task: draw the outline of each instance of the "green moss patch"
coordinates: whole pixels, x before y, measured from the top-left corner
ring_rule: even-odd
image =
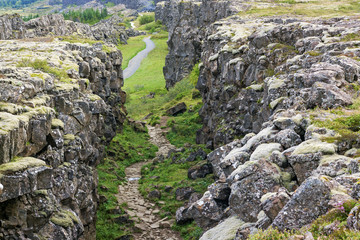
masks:
[[[61,210],[55,213],[54,213],[50,219],[50,221],[57,225],[61,226],[66,228],[74,226],[74,223],[78,223],[78,219],[73,212],[66,210]]]
[[[14,158],[12,162],[7,163],[0,165],[0,174],[5,175],[12,174],[18,172],[24,171],[30,168],[38,167],[42,166],[46,166],[46,163],[43,161],[42,160],[30,157],[21,157],[17,158]]]

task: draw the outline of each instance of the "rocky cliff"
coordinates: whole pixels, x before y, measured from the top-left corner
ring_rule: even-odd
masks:
[[[123,84],[121,65],[122,59],[120,51],[109,47],[103,48],[101,44],[90,45],[86,44],[71,44],[46,38],[4,41],[0,42],[0,165],[0,239],[95,239],[95,229],[96,213],[98,202],[96,165],[100,163],[104,155],[104,145],[111,140],[125,118],[123,111],[119,107],[125,103],[125,93],[120,89]]]
[[[164,76],[166,80],[166,88],[168,89],[174,86],[176,82],[181,80],[190,73],[194,65],[199,61],[202,50],[202,43],[206,27],[215,21],[236,13],[243,9],[247,9],[250,4],[243,3],[243,1],[219,1],[215,0],[209,1],[206,0],[200,1],[191,0],[187,1],[182,1],[177,0],[173,1],[158,2],[155,12],[156,20],[160,20],[167,26],[169,34],[168,44],[169,48],[169,53],[166,58],[164,70]]]
[[[167,23],[169,30],[169,51],[164,72],[169,87],[186,75],[194,64],[200,59],[197,87],[201,92],[204,104],[200,112],[204,126],[198,133],[197,141],[216,149],[206,157],[216,177],[216,182],[209,186],[207,192],[198,200],[194,199],[177,211],[176,217],[179,224],[194,220],[205,232],[201,239],[246,239],[259,230],[271,227],[281,230],[302,228],[330,210],[338,211],[344,202],[359,200],[359,155],[358,110],[359,70],[359,21],[356,17],[319,19],[309,18],[267,17],[255,18],[239,14],[219,20],[200,30],[194,26],[205,26],[193,15],[201,16],[199,7],[206,3],[173,1],[169,3],[158,3],[157,17]],[[345,218],[343,229],[357,230],[356,207]],[[329,235],[340,229],[339,222],[324,228],[332,230],[323,234]],[[221,12],[219,5],[216,12]]]
[[[115,15],[108,19],[103,20],[96,24],[91,26],[84,24],[66,20],[64,18],[61,14],[45,15],[39,18],[33,19],[25,23],[20,16],[15,14],[16,15],[6,15],[0,16],[0,40],[16,39],[31,38],[49,36],[66,36],[75,35],[79,37],[101,41],[103,41],[114,44],[118,44],[119,41],[125,43],[128,38],[128,31],[120,23],[124,22],[119,16]]]

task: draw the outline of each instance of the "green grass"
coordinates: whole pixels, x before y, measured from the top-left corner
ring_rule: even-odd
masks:
[[[263,16],[286,15],[295,15],[309,17],[321,17],[319,16],[327,17],[346,16],[353,15],[357,15],[360,10],[360,2],[353,0],[333,0],[317,1],[301,2],[297,2],[293,0],[279,0],[275,3],[279,3],[268,7],[254,7],[247,11],[241,12],[238,15],[247,16],[259,17]]]
[[[155,16],[153,15],[143,15],[139,17],[139,24],[142,25],[152,22],[155,20]]]
[[[85,44],[87,43],[91,45],[95,44],[96,43],[105,43],[102,41],[92,40],[87,38],[83,38],[76,36],[73,35],[69,36],[63,36],[58,38],[62,41],[63,41],[71,43],[81,43]]]
[[[47,61],[45,60],[36,59],[32,60],[28,58],[23,58],[22,60],[18,62],[17,67],[31,67],[37,70],[41,70],[42,71],[53,75],[60,80],[60,81],[69,83],[71,80],[68,76],[68,75],[65,69],[61,69],[53,67],[50,67]]]
[[[127,68],[129,61],[134,57],[141,51],[144,49],[145,49],[146,45],[144,41],[142,40],[146,37],[142,35],[134,37],[128,39],[128,44],[125,45],[125,44],[120,45],[117,47],[121,50],[123,58],[122,67],[123,69]]]
[[[206,160],[202,160],[198,159],[193,162],[173,163],[171,159],[166,159],[165,161],[158,163],[145,165],[142,169],[142,174],[143,178],[139,181],[140,185],[140,191],[145,198],[147,198],[148,193],[156,188],[161,192],[161,198],[155,202],[160,208],[160,218],[169,217],[174,218],[177,209],[185,204],[183,201],[177,201],[175,198],[175,190],[180,187],[192,187],[198,193],[202,194],[206,191],[208,186],[213,182],[213,176],[212,174],[205,176],[207,177],[193,180],[188,179],[187,175],[189,167],[196,165],[206,163]],[[192,239],[197,239],[202,235],[202,230],[193,223],[182,225],[177,225],[173,226],[173,229],[180,232],[185,240]],[[199,147],[192,147],[194,148],[189,148],[183,153],[179,154],[178,159],[185,159],[193,151],[197,151]],[[169,192],[165,192],[165,186],[170,186],[174,188]],[[165,202],[165,204],[159,204],[159,200]],[[157,178],[153,178],[153,176],[157,176]]]
[[[97,224],[96,222],[97,239],[102,240],[115,239],[126,234],[126,229],[130,226],[120,226],[113,221],[113,218],[120,216],[118,215],[113,215],[108,213],[109,210],[119,207],[116,197],[114,195],[118,193],[118,185],[122,184],[125,180],[125,168],[134,163],[155,157],[157,147],[150,143],[148,134],[144,132],[137,132],[132,127],[125,123],[123,133],[118,133],[111,142],[106,151],[107,155],[102,163],[97,166],[99,181],[99,195],[104,195],[109,200],[105,203],[100,205],[97,214]],[[107,190],[103,190],[105,186]]]
[[[171,117],[168,121],[168,126],[171,126],[171,131],[167,134],[167,138],[171,143],[177,147],[182,147],[186,143],[196,144],[196,131],[202,127],[202,122],[199,116],[198,112],[203,104],[198,103],[190,112],[188,111],[175,117]]]
[[[123,88],[128,94],[126,106],[130,116],[135,119],[139,119],[144,116],[152,110],[152,106],[144,105],[143,101],[147,100],[141,98],[145,96],[151,92],[155,92],[157,96],[166,93],[165,84],[165,78],[164,80],[162,69],[165,64],[165,58],[168,52],[166,41],[166,39],[153,39],[156,46],[154,50],[149,53],[147,58],[143,60],[140,67],[135,74],[126,80]]]

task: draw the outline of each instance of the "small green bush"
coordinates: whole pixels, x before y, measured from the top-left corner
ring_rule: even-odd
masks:
[[[155,21],[155,17],[152,15],[144,15],[140,17],[139,20],[140,25],[143,25],[148,23],[153,22]]]

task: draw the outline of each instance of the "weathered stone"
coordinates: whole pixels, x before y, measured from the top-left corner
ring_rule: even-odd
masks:
[[[280,211],[286,204],[290,199],[290,196],[286,189],[282,188],[280,188],[278,192],[272,193],[268,193],[262,196],[261,200],[261,204],[262,208],[266,215],[270,218],[271,222],[273,221]]]
[[[247,222],[256,222],[258,213],[261,211],[260,202],[261,197],[268,192],[272,192],[276,191],[281,187],[279,170],[271,163],[267,161],[261,160],[256,162],[250,161],[240,166],[228,177],[227,181],[231,186],[231,194],[229,200],[229,206],[239,217]]]
[[[160,199],[161,197],[161,192],[158,190],[154,190],[150,192],[149,191],[148,198],[153,199]]]
[[[277,151],[282,151],[281,145],[277,143],[269,143],[267,144],[263,144],[259,145],[251,155],[249,160],[252,161],[265,160],[269,160],[270,156],[271,156],[272,152]]]
[[[201,236],[200,240],[216,240],[220,239],[227,240],[233,240],[235,236],[236,232],[241,226],[245,224],[242,220],[237,217],[233,216],[234,217],[230,217],[219,223],[216,227],[212,228],[207,231]]]
[[[334,144],[327,143],[312,139],[304,142],[297,146],[291,154],[289,158],[289,162],[293,168],[299,182],[303,182],[306,178],[310,176],[312,171],[316,169],[319,166],[322,155],[329,155],[335,153],[335,148]]]
[[[184,102],[180,102],[182,103],[179,103],[167,110],[166,113],[167,115],[176,116],[178,114],[185,112],[187,109],[187,107],[185,103]]]
[[[358,231],[360,230],[359,213],[360,213],[359,206],[355,206],[350,212],[347,219],[347,227],[352,230],[356,230]]]
[[[194,191],[194,189],[190,187],[179,187],[181,188],[177,188],[175,192],[175,197],[177,201],[181,201],[189,199],[191,195]]]
[[[274,219],[272,226],[276,227],[280,230],[291,229],[298,229],[305,225],[310,223],[316,219],[319,216],[323,214],[328,210],[329,206],[328,204],[330,200],[330,188],[319,178],[315,177],[311,177],[301,184],[301,185],[297,190],[292,196],[285,206]]]
[[[194,219],[199,226],[203,228],[208,228],[214,225],[222,219],[223,215],[223,208],[217,204],[217,202],[213,199],[211,194],[208,191],[204,193],[203,197],[196,202],[190,205],[186,211],[186,215],[188,219]]]
[[[200,165],[197,165],[190,168],[189,167],[188,174],[188,178],[191,179],[203,178],[207,175],[212,173],[212,168],[210,164],[204,164]]]

